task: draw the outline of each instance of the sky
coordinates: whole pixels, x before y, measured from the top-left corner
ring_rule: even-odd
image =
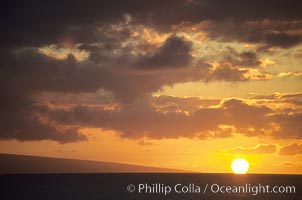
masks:
[[[6,2],[1,5],[0,62],[0,153],[20,154],[105,161],[214,173],[231,172],[230,165],[233,159],[240,157],[249,160],[251,173],[302,173],[302,29],[302,2],[298,0],[253,1],[243,0],[163,0],[141,1],[137,0],[83,1],[76,0],[54,1],[40,1],[31,0],[22,2]]]

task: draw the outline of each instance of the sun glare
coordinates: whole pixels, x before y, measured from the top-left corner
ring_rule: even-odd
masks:
[[[237,174],[246,174],[249,168],[249,164],[248,161],[242,158],[236,158],[238,159],[234,159],[232,162],[231,167],[234,173]]]

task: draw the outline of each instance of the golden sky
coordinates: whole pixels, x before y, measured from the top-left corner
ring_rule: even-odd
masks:
[[[178,1],[164,2],[121,4],[119,8],[99,2],[83,8],[76,4],[72,16],[63,2],[62,8],[50,6],[49,10],[58,8],[56,17],[46,10],[41,20],[34,11],[31,17],[17,8],[11,15],[22,16],[29,20],[10,19],[1,34],[0,41],[4,44],[0,52],[1,59],[0,146],[0,153],[21,154],[117,162],[212,173],[231,172],[230,164],[234,158],[246,158],[250,164],[250,173],[302,173],[302,69],[302,17],[298,5],[288,6],[292,9],[283,9],[285,2],[279,0],[273,8],[267,2],[257,1],[251,3],[251,9],[257,12],[250,12],[242,0],[236,7],[217,1]],[[33,8],[29,5],[25,5],[28,10]],[[37,4],[43,10],[45,5]],[[267,12],[258,9],[266,8]]]

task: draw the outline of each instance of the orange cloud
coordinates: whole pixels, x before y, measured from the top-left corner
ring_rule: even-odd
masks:
[[[279,151],[279,155],[286,156],[292,156],[302,154],[302,143],[294,143],[292,144],[287,146],[281,147],[283,148]]]
[[[277,145],[273,144],[258,144],[254,147],[248,148],[240,147],[242,146],[237,147],[230,152],[230,153],[235,154],[268,154],[275,153],[277,149]]]
[[[302,77],[302,72],[282,72],[278,74],[277,77],[281,78],[292,77]]]

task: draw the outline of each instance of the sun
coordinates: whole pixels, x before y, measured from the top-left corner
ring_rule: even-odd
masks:
[[[238,159],[234,159],[232,162],[231,167],[234,173],[237,174],[245,174],[247,173],[249,169],[249,165],[248,161],[242,158],[236,158]]]

